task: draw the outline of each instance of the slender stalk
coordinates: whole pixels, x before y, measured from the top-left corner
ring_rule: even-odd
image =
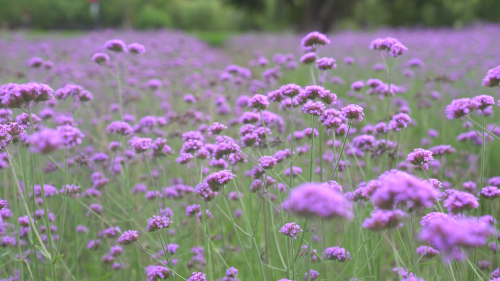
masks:
[[[314,132],[315,126],[315,120],[314,115],[311,115],[312,121],[312,136],[311,140],[310,159],[310,164],[309,162],[310,168],[310,182],[313,182],[314,174],[314,140],[315,130]]]
[[[338,158],[337,162],[335,166],[335,168],[332,174],[329,179],[330,180],[332,180],[334,176],[338,169],[339,163],[341,159],[341,155],[343,154],[345,147],[345,145],[349,136],[349,134],[352,122],[350,119],[348,123],[348,128],[344,141],[343,145]]]

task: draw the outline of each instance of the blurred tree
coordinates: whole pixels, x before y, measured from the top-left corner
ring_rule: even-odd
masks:
[[[397,26],[403,25],[410,26],[459,26],[479,20],[484,21],[500,22],[500,0],[99,0],[99,27],[154,28],[166,27],[193,30],[217,31],[240,30],[277,30],[289,29],[302,31],[315,30],[326,32],[336,27],[365,28],[377,27],[382,25]],[[95,28],[96,24],[90,12],[90,6],[94,0],[0,0],[0,26],[7,28],[25,27],[39,29],[88,29]]]

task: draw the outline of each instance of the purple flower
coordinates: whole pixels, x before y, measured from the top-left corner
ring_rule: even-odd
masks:
[[[314,52],[309,52],[305,54],[300,58],[300,62],[304,64],[310,64],[316,61],[316,53]]]
[[[464,211],[470,209],[475,209],[479,207],[478,199],[473,195],[469,193],[460,191],[456,191],[449,195],[449,196],[444,202],[444,207],[451,213],[456,214]]]
[[[320,116],[323,112],[325,109],[325,107],[323,103],[319,101],[318,102],[314,102],[310,100],[303,106],[303,113],[306,114],[306,113],[315,116]]]
[[[417,248],[416,251],[419,256],[419,257],[423,256],[426,258],[431,258],[438,255],[439,253],[440,252],[430,246],[426,246],[422,245]]]
[[[311,217],[317,217],[330,219],[337,217],[342,217],[350,220],[353,217],[352,206],[341,194],[334,190],[319,183],[304,183],[293,189],[290,194],[288,199],[282,204],[283,209],[297,214],[302,216]],[[285,172],[290,170],[286,169]]]
[[[205,181],[196,186],[195,191],[195,193],[199,194],[202,198],[205,201],[209,201],[213,199],[217,194],[217,192],[213,191]]]
[[[330,180],[329,181],[322,184],[322,185],[338,192],[341,193],[343,192],[342,186],[338,183],[336,181]]]
[[[31,137],[31,143],[30,150],[36,153],[47,154],[63,147],[64,141],[59,131],[51,129],[45,129],[35,133]]]
[[[150,138],[143,138],[133,137],[129,142],[130,148],[136,153],[141,153],[151,148],[152,143],[152,139]]]
[[[407,158],[406,161],[414,165],[422,165],[430,161],[434,160],[432,156],[433,153],[431,151],[422,149],[423,148],[418,148],[413,151],[414,152],[409,153]]]
[[[308,276],[308,272],[305,273],[304,276],[303,280],[314,280],[319,277],[319,273],[316,271],[311,269],[310,272],[310,276]]]
[[[459,99],[453,100],[451,104],[447,106],[445,110],[447,118],[450,119],[455,119],[460,118],[467,115],[479,107],[480,105],[479,103],[469,98],[461,98],[463,99]]]
[[[338,66],[335,63],[335,59],[331,58],[323,57],[324,58],[320,58],[315,61],[316,63],[316,68],[317,68],[322,71],[325,71],[330,69],[334,69]]]
[[[456,152],[456,149],[450,145],[439,145],[428,149],[433,153],[431,154],[439,156],[442,155],[447,155],[452,154]]]
[[[248,102],[248,106],[259,110],[263,110],[268,107],[270,103],[269,102],[267,96],[257,94],[250,98]]]
[[[375,231],[381,231],[390,228],[398,228],[403,226],[401,220],[407,215],[402,211],[397,209],[395,210],[377,210],[372,213],[370,218],[365,219],[362,226],[365,228]]]
[[[302,39],[301,44],[303,48],[310,47],[317,48],[317,47],[325,45],[330,44],[330,40],[323,34],[316,31],[315,31],[308,34]]]
[[[483,86],[492,87],[499,86],[500,84],[500,66],[495,67],[495,68],[488,70],[487,74],[483,80],[482,83]]]
[[[81,144],[82,142],[82,138],[85,137],[78,128],[69,125],[66,125],[62,126],[58,126],[57,129],[59,133],[62,138],[64,146],[68,148],[74,147]]]
[[[336,247],[330,247],[325,249],[323,253],[323,257],[330,260],[336,260],[340,262],[344,262],[347,260],[351,260],[350,253],[343,248],[335,246]]]
[[[396,57],[404,54],[408,49],[407,47],[400,43],[397,43],[393,45],[390,50],[389,53],[392,57]]]
[[[7,200],[4,200],[0,199],[0,210],[1,210],[5,209],[8,205],[8,204]]]
[[[106,62],[110,60],[109,56],[107,54],[103,53],[96,53],[92,56],[91,60],[96,63],[99,64],[105,63]]]
[[[126,52],[127,50],[127,48],[125,44],[122,40],[114,39],[112,40],[110,40],[105,43],[105,48],[110,51],[117,52]]]
[[[228,128],[222,124],[218,122],[216,122],[208,128],[208,133],[211,135],[217,135],[219,134],[226,129]]]
[[[168,217],[162,217],[154,215],[152,217],[147,220],[147,225],[145,230],[148,232],[151,232],[165,228],[168,228],[172,222]]]
[[[144,46],[138,43],[132,43],[127,46],[128,51],[133,54],[142,54],[146,51]]]
[[[341,109],[344,116],[348,119],[355,119],[359,121],[362,121],[364,116],[363,109],[362,107],[354,104],[351,104]]]
[[[217,145],[215,149],[212,154],[214,158],[218,160],[225,156],[230,154],[233,153],[237,153],[240,149],[240,147],[236,144],[232,142],[222,142],[218,144]]]
[[[392,130],[398,131],[402,128],[406,128],[407,126],[411,121],[411,119],[407,114],[403,113],[399,113],[399,114],[394,115],[390,121],[388,127]]]
[[[224,187],[228,182],[232,180],[235,176],[236,175],[232,174],[230,170],[224,170],[217,172],[213,173],[208,176],[204,180],[213,191],[217,191]]]
[[[296,239],[298,234],[302,232],[303,230],[300,228],[301,227],[294,222],[290,222],[292,223],[287,223],[281,228],[279,232],[284,234],[285,235],[293,238]]]
[[[480,193],[481,197],[492,200],[497,198],[500,197],[500,190],[495,186],[489,186],[483,188]]]
[[[294,97],[298,95],[302,92],[302,88],[299,86],[295,84],[287,84],[280,87],[280,91],[282,92],[283,96],[290,97],[290,98]]]
[[[132,128],[128,123],[120,121],[113,121],[106,129],[108,133],[116,134],[127,135],[131,134],[133,132]]]
[[[181,153],[179,157],[176,160],[176,162],[182,165],[186,164],[191,161],[192,158],[193,160],[193,155],[189,153]]]
[[[193,272],[191,276],[189,277],[187,281],[207,281],[206,276],[206,274],[199,272]]]
[[[379,50],[384,50],[389,51],[389,52],[391,56],[396,57],[405,53],[408,49],[403,45],[402,45],[400,41],[394,38],[389,37],[382,39],[383,38],[378,38],[374,40],[370,43],[370,49]]]
[[[488,95],[480,95],[472,98],[472,100],[478,104],[479,104],[477,108],[483,110],[493,105],[495,105],[495,101],[493,97]]]
[[[226,269],[226,276],[229,277],[234,277],[238,276],[238,269],[237,269],[233,267]]]
[[[147,274],[148,278],[147,281],[155,281],[161,279],[166,279],[171,277],[172,275],[169,269],[163,266],[150,266],[152,267],[148,267],[148,271]]]
[[[435,189],[430,185],[418,178],[405,172],[396,170],[390,170],[381,175],[378,179],[381,185],[376,189],[371,198],[373,204],[379,208],[388,210],[393,208],[394,205],[400,203],[405,203],[410,200],[417,207],[431,207],[437,199],[439,195],[439,191]]]
[[[420,239],[427,242],[431,246],[437,250],[443,252],[444,255],[449,257],[453,255],[453,248],[458,247],[475,248],[484,245],[489,237],[493,235],[494,230],[490,225],[475,218],[464,218],[456,220],[450,220],[436,219],[421,230]]]

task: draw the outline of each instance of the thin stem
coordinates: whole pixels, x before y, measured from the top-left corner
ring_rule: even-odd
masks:
[[[345,145],[349,136],[350,129],[351,127],[352,121],[349,120],[348,124],[348,128],[344,141],[341,151],[339,155],[338,160],[336,164],[335,168],[332,174],[329,179],[330,180],[332,180],[335,174],[335,172],[337,172],[340,160],[341,160],[341,155],[343,154],[345,147]],[[333,131],[332,133],[334,133]]]

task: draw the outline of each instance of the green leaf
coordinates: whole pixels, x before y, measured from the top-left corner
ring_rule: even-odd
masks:
[[[49,253],[43,248],[38,245],[35,245],[35,247],[39,250],[41,254],[49,260],[52,260],[50,253]]]
[[[56,264],[58,260],[59,261],[65,254],[60,254],[60,255],[56,257],[52,263],[52,264]]]

